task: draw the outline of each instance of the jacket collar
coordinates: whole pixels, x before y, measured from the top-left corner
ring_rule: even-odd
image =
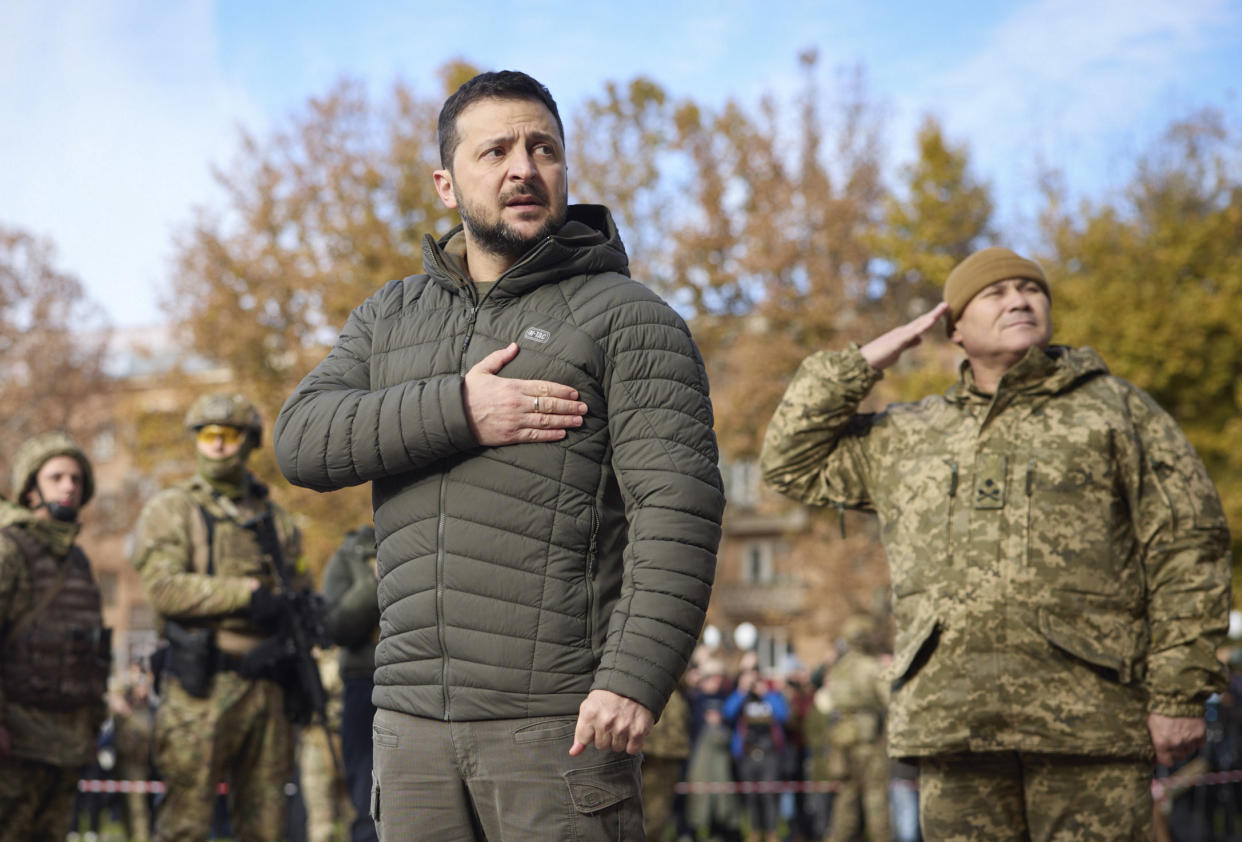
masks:
[[[535,287],[576,275],[616,272],[628,275],[628,259],[618,231],[607,208],[600,205],[569,205],[565,223],[559,231],[539,242],[497,279],[489,294],[490,299],[521,296]],[[474,289],[465,272],[463,228],[460,224],[437,240],[426,234],[423,241],[424,268],[434,281],[454,293],[471,296]]]
[[[959,367],[960,380],[946,392],[946,399],[954,403],[987,403],[1002,400],[1006,403],[1018,396],[1048,396],[1072,389],[1086,380],[1109,373],[1106,365],[1096,352],[1088,347],[1074,348],[1058,345],[1051,345],[1043,349],[1034,347],[1000,379],[995,396],[981,392],[976,387],[972,370],[968,360],[964,360]]]

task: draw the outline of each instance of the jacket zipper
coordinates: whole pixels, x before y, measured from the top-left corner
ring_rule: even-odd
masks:
[[[1030,551],[1032,524],[1033,494],[1033,484],[1035,468],[1035,460],[1032,456],[1027,463],[1025,481],[1026,513],[1026,528],[1023,546],[1023,566],[1030,566]]]
[[[594,638],[595,624],[595,598],[594,577],[596,569],[597,553],[597,542],[600,518],[596,507],[593,504],[590,508],[591,520],[591,528],[586,563],[586,594],[587,600],[586,615],[587,642],[593,651],[595,648]]]
[[[954,511],[957,500],[957,494],[959,483],[959,464],[956,460],[951,463],[950,484],[948,493],[947,520],[945,524],[945,552],[949,566],[953,565],[953,541]]]
[[[448,671],[449,663],[444,615],[444,602],[445,588],[444,583],[447,477],[447,473],[441,473],[438,525],[437,532],[436,581],[437,632],[441,651],[441,670],[443,717],[445,721],[450,721],[450,697]],[[471,298],[471,305],[468,322],[459,357],[459,373],[464,377],[466,354],[474,331],[479,305]]]

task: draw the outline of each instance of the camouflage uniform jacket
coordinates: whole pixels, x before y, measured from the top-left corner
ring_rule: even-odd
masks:
[[[993,397],[976,391],[968,364],[960,382],[945,393],[914,404],[896,404],[875,415],[856,410],[879,376],[854,346],[846,352],[819,352],[804,361],[768,428],[762,460],[765,478],[773,487],[808,504],[828,504],[876,511],[890,566],[896,635],[889,753],[903,757],[962,751],[1022,750],[1113,756],[1147,756],[1151,751],[1146,715],[1199,716],[1205,699],[1222,679],[1214,649],[1226,630],[1229,599],[1229,536],[1219,499],[1200,460],[1170,417],[1142,390],[1113,376],[1091,349],[1034,349],[1002,378]]]
[[[658,721],[653,726],[643,745],[643,756],[684,759],[690,755],[689,725],[689,706],[680,690],[674,690]]]
[[[262,633],[246,619],[251,593],[246,577],[253,577],[270,590],[280,589],[275,569],[260,548],[254,533],[243,525],[249,519],[260,515],[270,506],[289,573],[298,587],[308,584],[297,567],[300,562],[300,535],[289,514],[268,499],[266,488],[252,478],[252,494],[236,502],[217,495],[203,478],[196,476],[156,495],[145,505],[138,522],[132,560],[141,577],[148,600],[162,619],[173,619],[189,626],[209,626],[216,630],[221,651],[242,654],[258,642]]]
[[[864,743],[871,743],[881,738],[887,708],[888,688],[883,667],[878,659],[863,652],[851,649],[840,658],[828,674],[825,685],[831,699],[831,723],[828,730],[828,742],[838,748]]]
[[[13,756],[61,767],[77,767],[88,763],[94,756],[98,731],[107,714],[105,702],[101,694],[98,704],[67,710],[49,710],[6,701],[4,687],[0,684],[0,724],[6,727],[11,736]],[[0,629],[6,630],[33,607],[33,593],[28,562],[21,548],[7,536],[0,534]],[[28,511],[4,502],[6,513],[3,522],[20,524],[21,520],[33,516]]]

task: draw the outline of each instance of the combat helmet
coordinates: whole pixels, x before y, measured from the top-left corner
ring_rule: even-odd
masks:
[[[842,626],[841,636],[852,649],[866,649],[870,643],[874,630],[871,618],[864,614],[855,614],[846,619]]]
[[[262,435],[262,424],[258,409],[242,394],[225,392],[205,395],[197,399],[190,407],[185,417],[185,427],[193,432],[207,425],[215,424],[229,426],[244,430],[250,434],[252,446],[256,448],[261,445]]]
[[[88,458],[80,446],[66,433],[57,431],[37,435],[26,441],[18,448],[13,460],[11,483],[15,503],[25,506],[27,493],[34,487],[37,473],[48,460],[57,456],[70,456],[77,460],[83,472],[83,489],[81,506],[85,506],[94,494],[95,485],[92,467]]]

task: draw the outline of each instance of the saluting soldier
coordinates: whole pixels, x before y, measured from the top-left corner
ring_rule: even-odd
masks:
[[[1146,840],[1152,835],[1151,760],[1167,765],[1194,752],[1204,741],[1204,700],[1224,682],[1215,651],[1227,628],[1230,562],[1228,530],[1218,496],[1200,459],[1171,417],[1145,392],[1111,373],[1093,350],[1052,345],[1051,288],[1040,265],[1007,249],[993,247],[970,255],[947,276],[943,304],[863,346],[812,354],[802,363],[768,429],[761,461],[765,478],[775,488],[803,502],[875,510],[891,570],[896,639],[889,731],[890,755],[919,758],[921,816],[926,839]],[[966,355],[959,382],[942,395],[868,414],[857,408],[887,369],[941,319]]]

